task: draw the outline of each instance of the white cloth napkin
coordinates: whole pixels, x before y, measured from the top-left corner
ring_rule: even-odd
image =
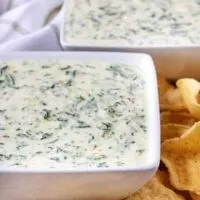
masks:
[[[0,0],[0,51],[61,51],[62,49],[59,40],[59,28],[61,20],[61,16],[63,0]]]

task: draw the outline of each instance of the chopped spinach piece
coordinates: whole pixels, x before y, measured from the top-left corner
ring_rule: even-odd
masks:
[[[43,117],[45,120],[49,120],[51,116],[51,111],[49,110],[44,109],[43,111],[45,112]]]
[[[75,127],[80,128],[87,128],[92,127],[86,123],[82,121],[78,120],[77,122],[77,126]]]
[[[0,69],[0,76],[4,74],[8,68],[7,64],[6,66],[5,66],[1,68]]]

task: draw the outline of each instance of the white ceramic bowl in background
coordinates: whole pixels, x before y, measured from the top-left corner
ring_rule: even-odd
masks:
[[[62,20],[60,28],[60,42],[64,50],[71,51],[100,51],[121,52],[142,53],[149,54],[153,59],[156,66],[159,66],[159,69],[164,68],[164,72],[170,67],[175,67],[181,70],[180,72],[189,67],[193,67],[195,68],[199,66],[200,60],[200,44],[186,45],[149,45],[131,45],[121,46],[116,43],[108,46],[108,42],[99,42],[97,45],[87,41],[82,41],[78,43],[76,41],[75,43],[71,42],[68,43],[65,38],[65,24],[67,16],[67,8],[72,0],[68,0],[64,3],[62,15]],[[176,75],[175,74],[171,74],[171,77]]]
[[[147,120],[148,148],[147,159],[142,166],[134,166],[131,168],[110,168],[88,169],[76,169],[72,170],[62,169],[4,169],[0,168],[0,199],[5,200],[53,200],[80,199],[82,200],[87,199],[96,200],[100,199],[107,200],[121,199],[140,188],[144,184],[153,176],[158,167],[160,159],[160,130],[159,109],[155,68],[152,60],[150,56],[144,54],[122,53],[94,52],[69,52],[65,53],[51,52],[30,52],[32,53],[20,52],[14,53],[0,53],[0,60],[23,59],[48,59],[81,60],[110,61],[133,65],[139,68],[142,72],[146,81],[147,101]]]

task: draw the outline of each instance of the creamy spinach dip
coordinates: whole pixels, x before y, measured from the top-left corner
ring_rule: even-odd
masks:
[[[145,93],[145,82],[137,67],[125,64],[87,61],[35,60],[10,60],[12,61],[0,62],[0,167],[45,168],[52,168],[117,167],[123,166],[130,167],[145,162],[147,154],[147,129],[145,109],[146,102]]]
[[[167,46],[170,45],[181,45],[200,44],[200,0],[117,0],[69,0],[66,6],[66,11],[64,31],[65,39],[68,45],[107,46],[113,45],[119,47],[124,46],[163,45]]]

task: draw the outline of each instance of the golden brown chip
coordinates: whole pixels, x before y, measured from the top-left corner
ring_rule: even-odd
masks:
[[[164,141],[161,146],[161,158],[164,163],[167,167],[170,175],[170,180],[173,186],[178,190],[187,190],[192,192],[196,192],[199,191],[200,187],[200,122],[196,123],[180,137],[179,138],[175,138]]]
[[[167,81],[162,75],[159,75],[157,76],[158,86],[159,99],[160,105],[160,110],[163,111],[163,110],[178,111],[184,110],[186,109],[183,103],[182,97],[179,89],[176,88]]]
[[[193,79],[185,78],[187,79],[182,79],[178,80],[176,84],[178,88],[180,88],[181,93],[183,98],[183,100],[187,108],[193,116],[197,118],[198,119],[200,119],[200,104],[198,103],[199,101],[200,83],[197,81]]]
[[[170,180],[169,179],[169,174],[166,169],[164,170],[160,170],[157,172],[157,176],[160,182],[166,187],[172,190],[178,194],[182,196],[186,199],[189,200],[191,199],[190,194],[186,191],[181,191],[175,190],[171,184]]]
[[[126,199],[127,200],[183,200],[185,199],[181,196],[177,194],[172,190],[163,185],[163,174],[158,171],[154,177],[138,191]]]
[[[172,189],[173,191],[173,188],[170,182],[169,178],[169,174],[167,170],[167,169],[163,170],[158,170],[156,174],[157,178],[161,184],[162,183],[165,187]]]
[[[167,81],[163,75],[159,74],[157,76],[158,90],[160,96],[162,96],[169,88],[173,88],[173,86]]]
[[[191,192],[190,194],[193,200],[200,200],[200,192],[196,193]]]
[[[179,124],[163,124],[165,125],[161,125],[161,143],[168,139],[175,138],[175,137],[179,137],[184,134],[184,132],[190,128],[190,126]]]
[[[175,111],[179,111],[186,110],[186,108],[183,103],[181,94],[179,89],[169,89],[160,99],[160,110],[162,111],[166,110]]]
[[[190,113],[184,112],[162,112],[160,118],[161,116],[161,123],[162,125],[167,124],[179,124],[191,126],[192,125],[198,120],[194,118]]]

